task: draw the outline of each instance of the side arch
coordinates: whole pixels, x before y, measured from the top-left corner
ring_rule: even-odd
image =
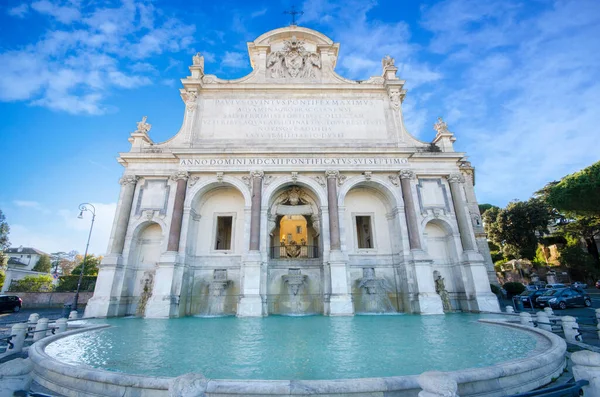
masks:
[[[249,208],[251,205],[251,192],[247,185],[237,178],[224,175],[222,181],[220,181],[215,177],[211,177],[210,179],[198,181],[193,187],[188,190],[184,204],[184,208],[191,208],[204,194],[212,189],[225,186],[236,188],[241,193],[244,198],[245,206]]]
[[[400,196],[398,188],[382,178],[373,175],[368,181],[364,175],[358,175],[360,176],[355,176],[347,180],[340,188],[338,192],[338,206],[343,208],[345,198],[349,191],[354,188],[363,186],[368,187],[382,194],[386,199],[389,212],[390,211],[403,204],[402,196]]]

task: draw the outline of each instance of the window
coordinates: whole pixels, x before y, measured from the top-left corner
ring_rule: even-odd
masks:
[[[217,216],[217,225],[215,246],[215,250],[231,250],[231,240],[232,234],[233,216]]]
[[[359,249],[373,249],[373,243],[371,223],[371,216],[356,216],[355,219],[356,219],[357,241]]]
[[[296,226],[296,234],[300,234],[304,233],[302,231],[302,226]]]

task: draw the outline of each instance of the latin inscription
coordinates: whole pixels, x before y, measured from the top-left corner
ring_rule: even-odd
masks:
[[[397,166],[409,164],[407,158],[377,158],[373,157],[369,158],[301,158],[303,157],[291,158],[213,158],[191,159],[180,159],[180,166],[188,167],[193,166],[287,166],[291,165],[308,166]]]
[[[387,139],[383,100],[372,99],[206,99],[204,103],[204,109],[201,122],[201,135],[206,138],[271,139]]]

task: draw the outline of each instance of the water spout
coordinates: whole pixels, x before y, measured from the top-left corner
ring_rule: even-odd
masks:
[[[205,317],[218,317],[228,315],[226,308],[227,289],[231,286],[232,281],[227,279],[227,269],[215,269],[213,273],[213,280],[209,281],[207,301],[206,307],[201,312],[198,316]]]
[[[375,272],[374,268],[363,268],[363,278],[359,279],[358,286],[362,291],[360,302],[360,307],[356,309],[357,314],[359,313],[378,314],[395,313],[396,311],[392,304],[387,292],[388,290],[385,279],[375,277]]]
[[[311,302],[306,302],[302,300],[302,295],[298,295],[308,279],[308,275],[302,275],[300,269],[289,269],[287,274],[282,276],[283,283],[288,288],[288,296],[287,302],[283,302],[282,305],[286,308],[281,314],[294,315],[308,315],[307,310]]]

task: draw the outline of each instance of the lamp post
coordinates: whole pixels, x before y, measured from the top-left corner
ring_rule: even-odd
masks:
[[[83,203],[79,205],[80,212],[78,216],[79,219],[83,219],[83,211],[89,211],[92,213],[92,217],[90,229],[83,259],[82,264],[81,271],[79,277],[76,291],[74,299],[74,304],[72,310],[77,311],[80,288],[85,268],[85,262],[87,255],[91,236],[95,219],[95,208],[92,204],[88,203]]]

